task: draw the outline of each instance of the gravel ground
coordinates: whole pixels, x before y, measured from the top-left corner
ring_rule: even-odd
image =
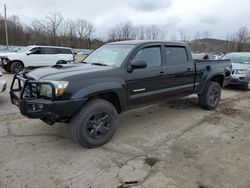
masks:
[[[70,187],[95,188],[153,187],[158,188],[162,187],[211,188],[235,187],[250,188],[250,182],[250,92],[246,92],[236,89],[224,89],[221,104],[215,111],[204,111],[198,105],[196,95],[174,102],[146,107],[127,112],[120,116],[120,125],[118,131],[110,142],[104,146],[94,149],[83,148],[72,140],[68,124],[56,124],[50,127],[39,120],[33,120],[23,117],[15,106],[10,103],[8,92],[0,95],[0,187],[61,187],[66,188]],[[9,85],[12,78],[11,74],[3,74]]]

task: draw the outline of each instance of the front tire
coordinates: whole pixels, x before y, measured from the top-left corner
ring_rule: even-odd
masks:
[[[18,61],[13,61],[10,66],[10,69],[11,73],[16,74],[22,71],[23,71],[24,67],[22,63]]]
[[[112,137],[116,131],[117,127],[118,120],[118,116],[117,111],[113,105],[107,101],[100,99],[94,99],[86,103],[83,108],[73,119],[71,123],[71,129],[73,136],[74,140],[78,141],[82,146],[91,148],[100,146],[108,142]]]
[[[221,87],[219,83],[214,81],[209,81],[207,85],[205,87],[204,91],[199,96],[199,103],[202,108],[209,110],[215,109],[218,105],[220,101],[221,95]]]

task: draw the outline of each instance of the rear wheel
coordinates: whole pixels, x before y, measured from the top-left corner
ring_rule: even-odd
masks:
[[[112,137],[116,131],[117,127],[118,117],[117,111],[113,105],[107,101],[100,99],[96,99],[88,102],[83,108],[76,116],[71,123],[71,128],[73,135],[74,139],[79,142],[82,146],[87,147],[97,147],[102,145],[108,142]]]
[[[201,107],[208,110],[215,109],[218,105],[220,101],[221,95],[221,87],[219,83],[218,82],[210,81],[206,86],[202,94],[200,95],[199,96],[199,102]]]
[[[59,62],[58,60],[56,64],[67,64],[67,61],[63,60],[59,60]]]
[[[11,63],[10,68],[11,73],[16,74],[22,71],[23,71],[24,67],[22,63],[18,61],[15,61]]]

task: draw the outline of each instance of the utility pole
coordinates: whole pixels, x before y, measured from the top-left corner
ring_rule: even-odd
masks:
[[[8,39],[8,34],[7,21],[7,17],[6,10],[7,12],[6,4],[4,4],[4,9],[5,23],[5,30],[6,42],[7,50],[9,46]]]

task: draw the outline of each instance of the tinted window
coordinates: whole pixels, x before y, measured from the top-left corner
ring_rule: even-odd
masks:
[[[41,54],[41,49],[38,47],[34,47],[36,48],[32,48],[30,51],[30,54]]]
[[[57,49],[55,48],[49,48],[45,47],[43,48],[42,49],[42,54],[57,54]]]
[[[160,47],[150,47],[142,49],[136,54],[137,55],[133,58],[136,60],[137,60],[141,59],[146,60],[147,64],[147,67],[154,67],[161,66],[161,51]]]
[[[170,66],[176,66],[181,65],[187,63],[188,60],[187,55],[185,48],[186,47],[165,47],[165,51],[167,58],[167,65]]]
[[[61,54],[72,54],[72,51],[70,49],[66,49],[58,48],[58,53]]]

